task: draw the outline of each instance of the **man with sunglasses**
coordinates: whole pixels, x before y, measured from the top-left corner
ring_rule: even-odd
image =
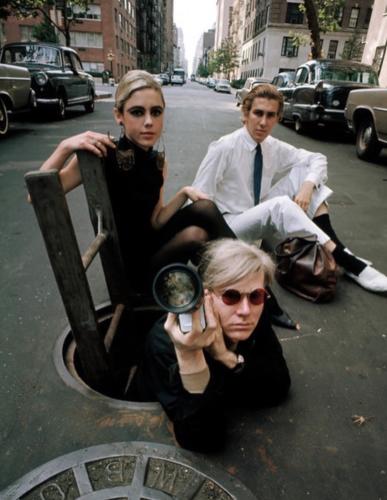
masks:
[[[229,225],[238,237],[251,241],[263,239],[272,246],[291,236],[298,235],[316,235],[318,240],[334,257],[336,261],[344,270],[345,274],[365,289],[375,292],[387,292],[387,276],[372,267],[371,263],[352,254],[339,238],[332,226],[328,209],[327,201],[332,192],[325,184],[327,177],[327,160],[324,155],[297,148],[271,136],[271,132],[281,118],[284,103],[282,94],[271,84],[261,84],[251,90],[242,103],[242,119],[244,126],[212,143],[198,170],[193,186],[208,195],[217,205]]]
[[[173,423],[175,436],[181,446],[196,451],[212,451],[224,445],[226,434],[226,420],[225,409],[234,406],[241,406],[253,409],[277,405],[286,398],[290,385],[290,377],[280,344],[273,330],[265,309],[266,289],[273,276],[274,265],[270,257],[254,245],[239,240],[223,239],[210,243],[203,254],[199,268],[205,291],[203,300],[206,320],[205,330],[201,326],[199,310],[192,313],[192,330],[185,334],[181,333],[177,316],[171,313],[157,322],[148,335],[142,362],[137,371],[127,396],[130,400],[159,401]]]

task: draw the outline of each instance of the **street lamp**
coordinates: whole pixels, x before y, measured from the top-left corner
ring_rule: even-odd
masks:
[[[115,57],[115,56],[112,50],[110,49],[107,55],[108,62],[109,60],[110,62],[110,68],[111,78],[115,78],[113,76],[113,61]]]

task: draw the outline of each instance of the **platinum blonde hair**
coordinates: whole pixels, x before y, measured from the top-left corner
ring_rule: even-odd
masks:
[[[165,108],[165,102],[161,87],[155,80],[150,73],[142,70],[131,70],[122,77],[115,93],[115,108],[122,114],[125,103],[131,96],[136,91],[144,89],[154,89],[159,93],[163,103],[163,107]]]
[[[207,244],[201,258],[199,270],[205,288],[211,289],[222,288],[229,286],[238,281],[255,272],[262,271],[264,275],[264,279],[265,285],[270,284],[273,280],[275,265],[270,256],[253,244],[248,243],[237,239],[219,239]]]

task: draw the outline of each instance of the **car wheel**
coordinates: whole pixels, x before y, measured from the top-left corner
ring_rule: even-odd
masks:
[[[381,151],[381,145],[377,138],[375,129],[372,118],[367,118],[361,123],[360,123],[357,131],[356,142],[356,150],[358,157],[362,159],[367,160],[375,159]]]
[[[301,134],[303,134],[305,130],[304,125],[300,117],[295,117],[294,122],[294,126],[296,133]]]
[[[94,96],[92,93],[90,101],[86,102],[84,106],[87,113],[91,113],[94,112],[95,107],[95,103]]]
[[[61,95],[58,99],[58,102],[56,106],[56,115],[58,119],[63,120],[65,117],[66,113],[65,102],[63,97]]]
[[[0,98],[0,135],[4,135],[8,132],[9,126],[9,119],[6,106],[5,105],[4,101]]]

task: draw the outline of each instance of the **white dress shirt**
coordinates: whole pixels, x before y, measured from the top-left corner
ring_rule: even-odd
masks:
[[[240,214],[254,206],[253,179],[254,162],[256,143],[250,135],[245,126],[210,144],[208,151],[199,168],[192,186],[207,194],[217,205],[222,214]],[[261,200],[265,200],[270,190],[278,180],[294,169],[301,168],[305,171],[304,181],[312,181],[318,190],[327,180],[327,160],[324,155],[297,148],[275,138],[268,136],[261,144],[262,149],[263,163],[261,190]]]

